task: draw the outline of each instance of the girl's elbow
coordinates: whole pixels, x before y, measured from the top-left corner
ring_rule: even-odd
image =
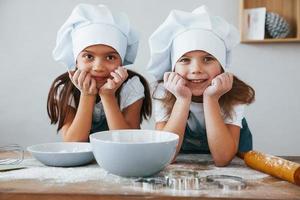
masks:
[[[66,137],[68,138],[63,138],[63,142],[88,142],[88,139],[84,138],[72,138]]]
[[[224,167],[230,164],[231,162],[234,158],[237,152],[237,147],[236,149],[235,147],[230,150],[230,149],[224,153],[217,154],[216,156],[216,153],[213,157],[214,162],[215,166],[220,167]]]
[[[78,137],[68,134],[63,134],[63,142],[88,142],[89,138],[87,137],[80,137],[76,136]]]
[[[214,158],[214,162],[215,166],[220,167],[224,167],[230,164],[232,160],[234,157],[235,156],[226,156],[228,157],[224,156],[222,156],[218,158]]]
[[[214,160],[214,163],[216,167],[225,167],[230,164],[231,160]]]

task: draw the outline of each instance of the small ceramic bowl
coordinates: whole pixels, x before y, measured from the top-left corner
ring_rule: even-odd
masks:
[[[104,169],[113,174],[126,177],[144,177],[154,175],[167,166],[172,160],[176,152],[176,147],[179,139],[178,135],[170,132],[150,130],[114,130],[112,131],[108,131],[98,132],[90,135],[90,141],[92,145],[93,152],[97,162]]]
[[[90,163],[94,158],[91,145],[90,143],[78,142],[58,142],[56,143],[51,143],[39,144],[28,147],[27,149],[32,155],[36,159],[46,165],[50,166],[63,167],[67,167],[78,166]]]

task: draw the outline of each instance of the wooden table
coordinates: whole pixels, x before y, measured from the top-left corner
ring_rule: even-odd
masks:
[[[0,199],[17,199],[44,200],[53,199],[57,200],[64,199],[69,199],[73,200],[82,199],[88,200],[93,199],[144,199],[185,199],[189,198],[200,199],[300,199],[300,187],[285,181],[283,181],[247,168],[241,159],[237,158],[233,160],[231,165],[225,168],[220,168],[214,167],[211,157],[206,155],[180,155],[179,159],[173,164],[167,167],[164,171],[177,170],[193,170],[205,175],[208,173],[215,174],[219,172],[225,174],[237,169],[234,175],[244,177],[248,186],[244,190],[234,190],[211,189],[201,190],[189,190],[181,191],[168,188],[164,188],[156,190],[147,190],[133,186],[126,186],[104,180],[88,180],[84,182],[70,183],[57,183],[50,180],[28,179],[17,179],[3,180],[4,175],[12,172],[0,172]],[[296,162],[300,162],[300,157],[285,157],[288,159]],[[20,169],[19,173],[23,170],[26,174],[26,169]],[[94,164],[96,168],[102,169]],[[253,172],[254,179],[251,178]],[[43,166],[45,170],[47,166]],[[63,169],[68,170],[68,168]]]

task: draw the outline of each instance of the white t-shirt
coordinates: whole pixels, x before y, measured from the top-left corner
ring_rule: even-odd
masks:
[[[142,98],[144,98],[144,87],[140,80],[138,76],[133,76],[133,77],[127,80],[122,86],[120,93],[120,109],[121,111],[125,108],[129,106],[138,100]],[[95,104],[93,112],[93,121],[98,121],[101,117],[101,115],[105,115],[102,103],[100,100],[99,102]],[[73,95],[70,99],[69,101],[69,105],[74,108],[75,108],[75,104]]]
[[[245,106],[244,104],[240,104],[233,107],[232,118],[227,117],[223,117],[225,125],[226,124],[232,124],[238,126],[242,128],[242,120],[244,116],[244,110]],[[157,122],[167,121],[170,117],[167,113],[167,109],[163,106],[162,101],[157,99],[153,99],[154,115],[156,123]],[[202,127],[205,129],[205,125],[204,112],[203,103],[201,103],[191,102],[190,107],[190,112],[192,112],[195,117]],[[164,84],[159,84],[155,92],[154,97],[157,98],[163,98],[165,94],[166,90],[163,85]],[[198,125],[194,124],[197,123],[193,118],[188,118],[188,122],[187,122],[189,126],[192,130]],[[222,112],[221,114],[223,116],[224,116]]]

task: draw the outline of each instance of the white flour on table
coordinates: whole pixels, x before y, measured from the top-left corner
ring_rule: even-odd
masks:
[[[85,166],[64,168],[62,167],[52,167],[46,166],[34,159],[24,159],[22,165],[28,168],[10,171],[0,172],[0,181],[31,179],[39,180],[41,181],[45,180],[58,183],[73,183],[91,181],[103,181],[111,183],[126,184],[131,184],[136,178],[124,178],[109,173],[100,167],[98,164],[94,163]],[[177,161],[190,163],[192,165],[181,164],[183,163],[177,163],[170,165],[163,171],[159,174],[167,174],[173,170],[183,170],[187,169],[186,166],[193,166],[192,169],[198,172],[199,176],[203,177],[209,175],[227,175],[238,176],[246,180],[253,180],[267,177],[269,175],[250,169],[243,164],[243,161],[237,158],[233,160],[229,166],[225,167],[215,167],[210,155],[202,155],[190,154],[188,155],[179,155]]]

